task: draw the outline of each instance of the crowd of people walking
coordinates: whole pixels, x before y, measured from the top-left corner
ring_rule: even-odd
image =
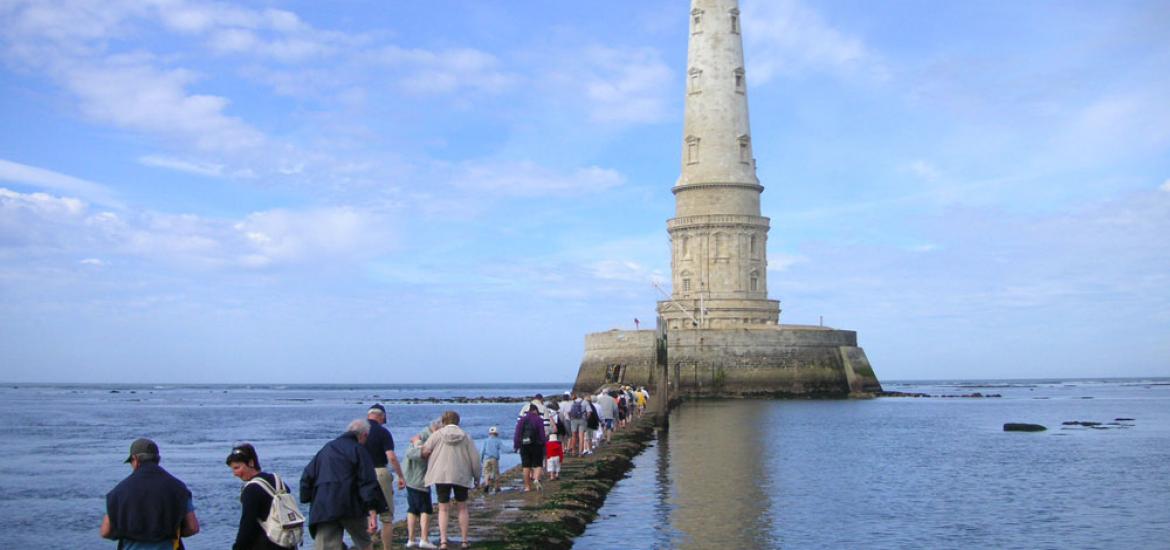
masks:
[[[500,457],[504,447],[497,426],[490,427],[482,448],[476,447],[473,437],[460,427],[460,414],[448,410],[412,436],[400,462],[392,433],[386,428],[386,410],[380,403],[369,407],[366,417],[352,420],[341,435],[326,443],[303,469],[299,485],[299,501],[309,505],[308,518],[303,516],[283,479],[262,469],[258,450],[250,443],[234,445],[224,462],[244,484],[239,495],[241,513],[233,550],[273,550],[300,546],[306,526],[315,550],[371,549],[376,535],[384,550],[393,547],[394,491],[406,491],[407,548],[448,548],[451,543],[449,525],[452,506],[455,511],[461,549],[470,547],[468,502],[471,491],[500,492]],[[626,386],[594,394],[564,394],[559,401],[538,394],[521,408],[513,433],[512,451],[520,455],[524,491],[543,491],[542,478],[557,479],[565,456],[586,456],[644,410],[650,393]],[[183,539],[200,531],[193,495],[186,485],[160,466],[161,452],[153,440],[142,438],[132,442],[127,462],[132,472],[107,494],[106,514],[99,529],[101,537],[118,541],[119,550],[172,550],[183,547]],[[430,540],[431,519],[435,516],[431,489],[437,502],[438,546]],[[347,533],[352,546],[343,543]]]

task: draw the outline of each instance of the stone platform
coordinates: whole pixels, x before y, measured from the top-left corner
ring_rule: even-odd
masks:
[[[863,349],[857,346],[856,332],[825,327],[797,325],[773,325],[748,328],[672,330],[668,334],[668,382],[672,388],[672,397],[825,397],[874,394],[883,391]],[[590,391],[609,382],[654,388],[655,330],[630,331],[612,330],[586,335],[584,355],[574,387],[575,391]]]

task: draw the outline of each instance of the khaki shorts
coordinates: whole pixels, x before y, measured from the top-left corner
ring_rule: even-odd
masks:
[[[492,458],[488,458],[484,460],[483,469],[483,476],[485,481],[495,480],[499,478],[499,463],[498,459]]]
[[[393,486],[394,478],[387,468],[375,468],[377,480],[387,503],[388,508],[387,512],[379,514],[379,518],[382,523],[392,523],[394,520],[394,495]]]

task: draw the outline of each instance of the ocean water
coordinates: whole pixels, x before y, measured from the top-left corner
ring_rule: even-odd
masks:
[[[568,386],[529,385],[397,386],[58,385],[7,385],[0,390],[0,549],[51,548],[89,549],[114,548],[116,543],[99,538],[98,531],[105,509],[104,495],[131,471],[123,462],[133,439],[147,435],[159,443],[163,467],[184,481],[193,492],[202,531],[185,542],[190,550],[231,548],[238,524],[240,482],[223,462],[235,442],[248,441],[256,446],[264,469],[281,475],[296,494],[301,471],[321,446],[341,433],[350,420],[364,417],[370,403],[385,402],[389,427],[399,447],[445,409],[460,412],[462,426],[481,443],[491,425],[499,425],[507,438],[521,404],[515,403],[455,404],[411,404],[394,401],[410,398],[500,396],[519,397],[563,392]],[[500,468],[509,468],[520,462],[516,454],[504,454]],[[398,518],[404,517],[405,492],[396,492]]]
[[[629,478],[620,481],[575,547],[596,548],[619,543],[632,548],[1049,548],[1170,549],[1170,379],[1151,380],[1061,380],[885,383],[886,389],[935,395],[1002,394],[1001,398],[886,398],[867,400],[765,401],[706,401],[685,403],[672,412],[669,428],[638,458]],[[1034,433],[1003,432],[1007,421],[1045,424],[1049,431]],[[1102,422],[1098,428],[1062,425],[1070,421]]]

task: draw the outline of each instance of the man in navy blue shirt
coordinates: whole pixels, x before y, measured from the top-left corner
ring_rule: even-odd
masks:
[[[119,540],[119,548],[147,550],[182,548],[181,537],[196,535],[200,531],[191,495],[186,485],[159,466],[160,454],[157,444],[150,439],[140,438],[131,445],[129,457],[124,461],[131,465],[132,473],[107,494],[107,511],[100,528],[100,534],[103,538]]]
[[[398,490],[405,489],[405,478],[395,452],[395,448],[392,434],[384,426],[387,419],[384,407],[380,404],[374,404],[368,411],[367,419],[370,425],[370,433],[365,443],[365,447],[373,460],[377,479],[386,501],[388,508],[386,512],[378,515],[382,524],[381,539],[383,548],[389,548],[393,538],[392,534],[394,518],[393,478],[389,471],[388,466],[392,465],[394,472],[398,478]]]

